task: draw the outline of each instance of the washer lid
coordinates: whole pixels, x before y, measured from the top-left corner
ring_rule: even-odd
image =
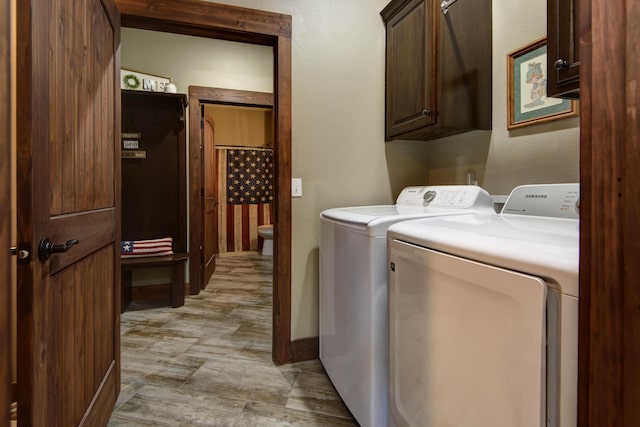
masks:
[[[564,293],[578,297],[579,229],[579,221],[574,219],[527,216],[519,215],[497,215],[475,214],[467,215],[420,219],[399,223],[391,226],[388,231],[389,238],[436,250],[500,267],[542,277],[552,286],[556,286]]]
[[[386,231],[387,226],[396,222],[428,216],[482,212],[493,213],[493,202],[489,194],[479,186],[454,185],[450,186],[436,186],[408,187],[403,190],[398,198],[396,205],[383,205],[359,206],[327,209],[321,213],[321,219],[338,222],[352,227],[362,229],[370,228],[369,232],[376,234]]]
[[[338,208],[326,210],[321,213],[321,221],[337,223],[350,228],[356,229],[363,233],[374,236],[385,236],[387,228],[392,224],[402,221],[421,218],[438,215],[452,214],[451,209],[446,209],[426,208],[415,206],[381,205],[383,206],[367,206],[343,208]]]
[[[388,218],[392,221],[397,221],[401,217],[406,219],[423,217],[425,213],[435,210],[432,208],[425,208],[421,206],[383,205],[375,205],[373,206],[363,206],[349,207],[329,209],[322,212],[321,217],[337,221],[350,223],[364,227],[377,220]]]

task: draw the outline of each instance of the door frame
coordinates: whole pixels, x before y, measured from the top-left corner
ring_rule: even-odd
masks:
[[[202,244],[203,226],[202,222],[203,204],[203,188],[204,172],[202,168],[203,160],[201,155],[203,142],[200,127],[202,111],[202,107],[207,104],[219,104],[250,107],[274,108],[274,96],[270,93],[257,92],[197,86],[189,86],[188,92],[189,102],[189,149],[190,179],[189,197],[190,209],[190,244],[189,248],[190,290],[190,295],[197,295],[204,286],[203,279]],[[274,289],[276,284],[275,269],[274,271]]]
[[[11,45],[11,9],[9,0],[3,0],[0,6],[0,28],[5,29],[0,36],[0,97],[2,101],[0,107],[0,247],[4,250],[10,246],[11,224],[11,137],[11,130],[12,104],[11,89],[13,82],[11,76],[11,59],[13,55]],[[5,252],[5,256],[0,257],[0,279],[3,284],[0,288],[0,423],[8,422],[10,405],[13,399],[11,395],[11,370],[12,364],[11,317],[12,311],[11,288],[11,259]]]
[[[636,112],[640,107],[640,93],[637,82],[640,72],[639,38],[640,29],[636,23],[640,20],[640,9],[634,0],[607,2],[599,0],[575,0],[579,2],[580,20],[580,174],[581,196],[580,223],[580,271],[578,383],[578,426],[635,426],[640,418],[640,292],[640,264],[637,260],[640,255],[640,190],[637,183],[640,178],[640,127]]]
[[[183,0],[179,2],[169,2],[158,0],[115,0],[121,15],[122,26],[157,31],[227,40],[274,47],[274,89],[273,100],[274,120],[275,174],[274,235],[272,360],[278,365],[291,362],[291,127],[291,16],[282,14],[224,5],[195,0]],[[201,223],[200,212],[193,212],[199,207],[192,205],[190,211],[191,222],[198,214],[197,223]],[[194,171],[190,170],[190,182],[199,182],[200,176],[195,176]],[[190,184],[190,200],[194,199],[193,186]],[[194,281],[194,277],[190,275],[190,281]]]
[[[200,121],[201,128],[196,137],[200,140],[197,143],[200,147],[201,158],[200,165],[202,172],[202,178],[201,182],[202,188],[200,200],[201,206],[201,213],[202,229],[199,235],[201,240],[200,250],[201,254],[200,259],[200,267],[199,271],[204,274],[200,281],[200,289],[204,289],[215,271],[216,263],[219,253],[218,246],[219,226],[218,228],[219,210],[219,196],[217,176],[218,172],[215,162],[215,132],[214,123],[207,118],[204,109],[204,104],[201,104],[200,109],[201,116]],[[207,217],[209,208],[206,203],[206,197],[214,198],[210,221],[213,220],[213,224],[210,224],[212,230],[207,230]],[[212,248],[207,248],[206,237],[208,231],[213,234]],[[210,171],[207,167],[207,155],[211,156]],[[207,140],[210,138],[212,142],[212,146],[207,150]],[[206,182],[209,182],[214,187],[208,190]],[[190,139],[189,146],[196,143]]]

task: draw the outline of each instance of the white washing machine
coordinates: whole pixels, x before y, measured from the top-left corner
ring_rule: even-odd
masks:
[[[320,359],[339,394],[358,422],[364,427],[386,426],[388,417],[388,349],[387,342],[388,330],[387,281],[386,262],[387,254],[386,231],[391,224],[416,218],[479,212],[494,213],[492,200],[487,192],[476,186],[433,186],[429,187],[407,187],[400,194],[395,205],[349,207],[324,210],[321,215],[319,305],[320,315]]]
[[[579,228],[577,205],[579,194],[578,184],[520,186],[512,191],[500,215],[471,215],[410,221],[391,226],[388,231],[389,247],[389,292],[390,426],[458,427],[575,427],[577,407],[577,367]]]

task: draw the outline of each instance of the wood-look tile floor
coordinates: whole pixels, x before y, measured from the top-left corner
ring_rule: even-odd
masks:
[[[208,285],[198,296],[188,296],[183,307],[177,308],[138,305],[121,316],[122,382],[121,392],[109,423],[111,427],[122,426],[357,426],[332,385],[318,360],[276,367],[271,359],[272,289],[272,259],[252,252],[218,258],[216,271]]]

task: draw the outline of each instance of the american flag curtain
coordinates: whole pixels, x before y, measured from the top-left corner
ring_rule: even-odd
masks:
[[[273,198],[273,151],[269,149],[261,149],[241,147],[237,149],[227,149],[227,191],[228,203],[233,204],[255,204],[272,202]]]
[[[229,203],[227,190],[229,186],[228,160],[230,151],[239,151],[238,147],[230,149],[222,147],[216,147],[216,165],[217,169],[219,213],[218,224],[218,249],[220,253],[247,251],[257,251],[261,242],[257,232],[257,226],[272,223],[273,210],[272,203],[237,204]],[[251,147],[245,147],[241,149],[249,151]],[[273,150],[268,151],[272,156]]]

